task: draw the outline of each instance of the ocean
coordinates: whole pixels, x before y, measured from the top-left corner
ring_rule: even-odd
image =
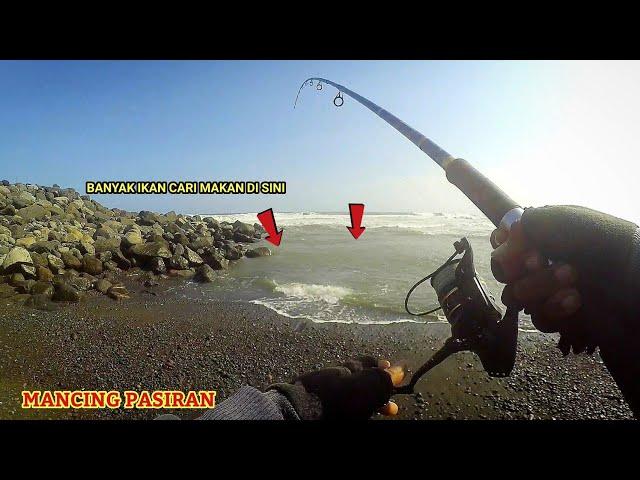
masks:
[[[288,317],[304,319],[315,322],[371,323],[417,322],[425,323],[446,321],[439,312],[426,317],[413,317],[404,311],[404,300],[407,292],[415,282],[438,268],[454,252],[453,243],[466,235],[473,248],[477,271],[498,301],[503,287],[491,276],[489,235],[494,226],[481,215],[430,213],[369,213],[365,211],[363,223],[367,230],[356,241],[345,227],[351,225],[348,213],[275,213],[278,228],[284,229],[281,246],[276,247],[263,240],[254,246],[263,245],[272,249],[272,256],[252,259],[245,258],[220,275],[217,281],[190,289],[188,294],[220,299],[246,301],[262,305]],[[410,307],[414,310],[424,311],[436,305],[436,297],[428,281],[414,293]],[[227,215],[202,215],[232,222],[238,220],[252,224],[257,222],[256,212]],[[521,326],[526,328],[531,324],[526,318],[521,318]]]

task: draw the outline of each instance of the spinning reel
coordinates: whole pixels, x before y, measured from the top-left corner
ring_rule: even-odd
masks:
[[[508,308],[503,318],[501,310],[475,270],[471,245],[465,237],[454,243],[455,252],[445,263],[434,272],[418,282],[410,289],[405,300],[405,309],[412,315],[426,315],[442,309],[451,327],[451,336],[437,352],[415,372],[408,384],[394,389],[395,394],[412,394],[415,385],[424,374],[453,354],[462,351],[472,351],[478,355],[484,368],[491,377],[504,377],[509,375],[514,365],[516,357],[518,312],[517,308]],[[415,313],[409,310],[408,303],[411,295],[418,286],[430,279],[437,296],[440,307],[421,313]]]

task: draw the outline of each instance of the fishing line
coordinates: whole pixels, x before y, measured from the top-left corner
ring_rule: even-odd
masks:
[[[412,312],[409,308],[408,304],[411,296],[415,289],[423,283],[439,273],[445,268],[455,262],[453,260],[456,255],[458,255],[458,251],[456,251],[448,258],[446,262],[433,272],[431,273],[414,284],[408,292],[405,298],[404,306],[407,313],[413,316],[424,316],[435,312],[442,309],[442,306],[439,306],[433,309],[420,313]]]

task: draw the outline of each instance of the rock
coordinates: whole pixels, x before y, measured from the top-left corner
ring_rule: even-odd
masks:
[[[110,287],[107,292],[107,295],[112,298],[116,300],[120,300],[124,299],[129,298],[129,293],[125,287],[121,285],[117,285]]]
[[[259,247],[252,249],[248,250],[245,254],[246,257],[251,258],[255,258],[259,257],[270,256],[271,255],[271,251],[266,247]]]
[[[130,248],[130,250],[133,254],[146,257],[153,257],[170,258],[172,255],[166,243],[158,241],[153,242],[135,245]]]
[[[225,251],[225,258],[229,260],[239,260],[244,255],[243,251],[238,248],[230,246],[226,246]]]
[[[166,223],[166,217],[157,214],[149,211],[141,211],[139,214],[140,219],[139,222],[140,225],[152,226],[156,223]]]
[[[48,311],[52,311],[57,309],[59,307],[54,303],[52,303],[47,295],[43,294],[33,294],[25,301],[24,305],[28,307],[35,308],[39,310]]]
[[[18,271],[23,274],[26,278],[36,278],[36,271],[34,266],[25,264],[20,264],[18,268]]]
[[[10,278],[8,283],[13,286],[15,287],[19,285],[21,283],[25,281],[25,278],[22,273],[13,273],[10,277]]]
[[[187,259],[181,256],[175,254],[167,260],[167,266],[171,269],[184,270],[189,268],[189,263]]]
[[[50,213],[46,209],[41,206],[37,204],[34,204],[26,207],[21,208],[16,211],[16,215],[17,215],[28,221],[35,219],[40,219],[44,217]]]
[[[208,248],[212,246],[213,246],[213,239],[210,237],[203,236],[197,238],[193,241],[190,243],[190,247],[194,250],[197,250],[203,248]]]
[[[17,293],[13,287],[7,284],[0,284],[0,299],[4,299],[12,296],[16,294]]]
[[[62,237],[62,241],[68,243],[73,243],[82,241],[84,237],[84,234],[79,229],[75,228],[68,228],[66,234]]]
[[[255,242],[255,240],[253,236],[249,236],[240,232],[236,231],[233,235],[233,239],[238,242],[247,243],[251,243]]]
[[[49,267],[53,273],[59,273],[64,270],[65,266],[63,260],[52,254],[48,254],[47,257]]]
[[[42,254],[51,254],[57,251],[60,246],[60,242],[53,240],[51,241],[39,241],[31,245],[30,250]]]
[[[142,244],[143,240],[140,232],[135,230],[129,230],[122,238],[122,244],[123,248],[128,248],[134,245]]]
[[[16,208],[21,208],[26,207],[36,202],[36,198],[27,191],[21,191],[18,195],[13,198],[13,203]]]
[[[153,257],[149,262],[149,266],[154,273],[159,274],[166,274],[166,266],[163,259],[159,257]]]
[[[168,275],[174,277],[181,277],[187,279],[191,278],[195,276],[195,272],[193,269],[181,270],[170,269],[169,271],[168,269]]]
[[[189,238],[184,234],[181,233],[174,235],[174,241],[179,244],[185,246],[189,245]]]
[[[114,238],[118,236],[117,233],[110,228],[104,225],[100,227],[94,232],[93,238],[97,240],[100,237],[109,239],[110,238]]]
[[[72,302],[77,302],[81,299],[79,291],[76,288],[64,281],[60,281],[55,287],[55,290],[52,298],[55,301]]]
[[[205,223],[211,228],[217,229],[219,226],[219,222],[215,219],[212,217],[205,217],[204,220]]]
[[[79,243],[81,244],[79,249],[82,254],[86,254],[95,255],[96,252],[94,247],[93,244],[87,241],[83,241]]]
[[[46,255],[40,254],[36,252],[31,251],[30,253],[33,263],[34,267],[43,266],[48,268],[48,261],[46,257]]]
[[[37,241],[35,237],[31,236],[26,236],[24,237],[16,240],[16,245],[24,248],[28,248],[32,245]]]
[[[203,264],[196,270],[196,279],[201,282],[209,283],[214,281],[216,276],[215,272],[209,265]]]
[[[68,283],[80,291],[85,291],[91,288],[93,283],[91,279],[82,276],[78,276],[68,280]]]
[[[25,248],[21,247],[13,247],[7,254],[3,261],[1,270],[5,273],[10,273],[15,271],[19,269],[21,264],[32,265],[33,262],[29,253]]]
[[[101,274],[103,270],[103,266],[100,260],[94,256],[88,254],[84,254],[82,262],[83,270],[88,273],[95,276]]]
[[[100,237],[95,240],[93,245],[96,253],[106,252],[108,251],[112,252],[120,249],[121,239],[118,237],[108,238]]]
[[[82,267],[82,261],[70,252],[62,252],[61,255],[62,260],[67,268],[69,268],[80,271]]]
[[[175,243],[171,245],[174,256],[176,255],[178,256],[182,256],[185,252],[185,246],[182,246],[184,245],[177,243]]]
[[[44,266],[40,265],[34,268],[36,268],[36,278],[41,281],[47,281],[47,282],[52,280],[54,276],[50,269]]]
[[[250,225],[242,222],[238,220],[238,221],[234,222],[233,224],[233,228],[234,232],[239,233],[245,235],[249,237],[253,237],[255,233],[255,229],[253,225]]]
[[[112,257],[111,260],[115,262],[118,267],[124,270],[130,269],[132,265],[130,260],[125,257],[120,250],[117,250],[112,253]]]
[[[204,259],[205,263],[211,267],[215,270],[228,269],[229,261],[218,253],[212,253],[207,255],[206,255]]]
[[[31,288],[31,293],[34,295],[44,295],[48,298],[51,298],[54,292],[54,287],[51,282],[45,281],[36,281]]]
[[[189,264],[194,265],[200,265],[204,263],[203,259],[195,252],[188,247],[185,247],[185,251],[184,256],[189,263]]]
[[[104,294],[107,294],[108,290],[112,287],[112,283],[105,279],[100,279],[96,282],[95,286],[95,289],[100,292]]]

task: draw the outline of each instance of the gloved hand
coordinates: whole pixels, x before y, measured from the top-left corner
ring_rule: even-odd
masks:
[[[526,209],[520,222],[514,224],[507,238],[498,231],[494,232],[493,240],[500,245],[492,254],[492,261],[497,263],[496,279],[507,284],[503,292],[503,303],[520,305],[529,313],[536,328],[544,332],[561,332],[559,347],[567,355],[572,348],[574,353],[591,352],[599,346],[602,358],[630,402],[638,405],[640,394],[638,364],[640,360],[640,300],[640,237],[635,224],[600,212],[577,206],[545,206],[547,207]],[[547,259],[552,260],[552,265],[548,266]]]
[[[291,382],[272,385],[269,389],[275,389],[286,396],[300,417],[305,420],[326,419],[350,419],[361,420],[368,419],[378,410],[386,414],[397,414],[397,405],[389,401],[394,385],[402,382],[403,374],[398,375],[398,370],[392,370],[388,361],[379,361],[372,357],[361,357],[349,361],[340,366],[322,369],[301,375]]]

